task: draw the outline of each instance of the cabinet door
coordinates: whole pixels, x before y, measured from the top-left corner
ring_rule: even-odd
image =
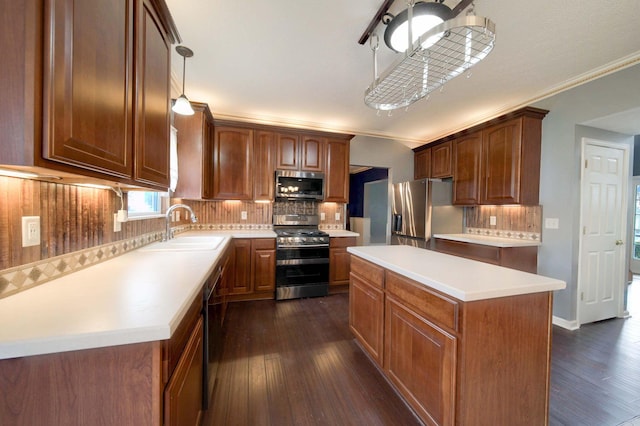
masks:
[[[414,153],[414,179],[418,180],[419,179],[429,178],[431,174],[431,149],[429,148]]]
[[[454,165],[453,204],[460,205],[476,205],[480,203],[480,188],[482,139],[480,131],[475,133],[455,139],[453,143],[455,160]]]
[[[253,157],[253,130],[245,128],[227,127],[220,126],[215,128],[214,149],[214,174],[213,183],[214,191],[213,195],[215,199],[232,200],[251,200],[253,195],[252,163]]]
[[[276,169],[283,170],[299,170],[299,139],[297,135],[291,134],[278,134],[276,142]]]
[[[385,342],[384,368],[388,376],[412,407],[427,424],[442,425],[453,425],[455,414],[455,385],[456,339],[433,324],[395,301],[391,296],[387,296],[386,307]]]
[[[251,253],[251,239],[234,239],[232,243],[233,245],[233,251],[232,258],[234,261],[231,268],[233,272],[233,278],[231,281],[229,289],[229,294],[243,294],[252,292],[251,283],[251,262],[252,258]]]
[[[372,358],[381,366],[383,362],[383,342],[384,320],[384,295],[383,291],[370,285],[356,274],[351,273],[349,295],[350,300],[349,307],[349,322],[350,328],[358,340],[367,351]]]
[[[522,122],[519,118],[487,128],[483,132],[482,164],[483,172],[483,189],[481,195],[481,204],[516,204],[520,202],[520,176],[522,140]]]
[[[201,316],[195,326],[178,364],[171,377],[164,391],[164,425],[171,426],[199,426],[202,417],[203,363],[203,320]]]
[[[300,150],[299,154],[300,158],[300,170],[304,171],[319,172],[324,172],[324,164],[326,140],[323,138],[307,136],[302,136],[300,143]]]
[[[453,176],[452,167],[452,141],[448,141],[432,147],[431,150],[431,178],[445,178]]]
[[[254,143],[254,175],[253,194],[254,200],[273,200],[274,196],[275,146],[275,133],[266,131],[256,131]]]
[[[253,239],[253,245],[252,262],[253,270],[252,274],[253,286],[254,291],[275,291],[276,263],[275,239]]]
[[[169,186],[169,135],[170,115],[169,111],[170,99],[170,52],[171,44],[154,10],[150,0],[144,0],[141,4],[136,27],[138,32],[137,38],[138,42],[137,48],[136,71],[137,84],[136,97],[136,131],[134,161],[134,180],[157,186],[166,190]]]
[[[324,201],[331,202],[347,203],[349,200],[349,141],[329,139],[326,144],[327,150],[327,163],[325,177],[325,197]]]
[[[347,247],[356,245],[356,241],[355,237],[335,237],[330,239],[330,286],[341,285],[345,285],[349,283],[350,271],[350,255],[347,251]]]
[[[97,171],[122,178],[131,178],[133,173],[132,159],[133,143],[133,108],[134,0],[123,1],[101,0],[82,1],[66,0],[50,0],[45,7],[45,29],[44,60],[45,68],[43,82],[43,157],[48,159]],[[163,68],[157,71],[162,74],[168,71],[167,63],[162,63]],[[165,136],[168,144],[169,133],[167,124]],[[168,91],[168,78],[163,82]]]

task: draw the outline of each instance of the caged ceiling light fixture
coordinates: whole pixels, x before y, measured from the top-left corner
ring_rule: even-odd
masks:
[[[382,75],[378,75],[377,62],[378,36],[371,32],[372,25],[367,29],[370,33],[360,39],[361,44],[370,36],[370,44],[373,52],[374,72],[373,81],[365,92],[364,101],[371,108],[388,111],[409,106],[443,85],[448,81],[468,70],[487,56],[493,48],[495,39],[495,24],[487,18],[475,16],[472,6],[466,16],[455,16],[457,7],[453,11],[441,3],[428,3],[409,0],[407,9],[394,17],[380,10],[374,19],[381,19],[387,26],[384,38],[387,45],[397,52],[404,52],[402,57],[394,62]],[[393,2],[386,1],[382,8],[387,8]],[[466,7],[470,1],[462,0],[461,5]],[[397,41],[404,38],[404,43]]]
[[[184,115],[193,115],[194,111],[188,99],[184,93],[185,84],[185,80],[186,58],[193,56],[193,51],[185,46],[180,45],[176,46],[176,50],[179,55],[183,57],[183,75],[182,94],[176,99],[174,104],[172,107],[172,111],[179,114]]]

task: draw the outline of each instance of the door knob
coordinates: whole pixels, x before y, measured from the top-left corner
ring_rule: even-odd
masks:
[[[619,245],[623,245],[623,241],[621,240],[616,240],[616,243],[615,244],[619,246]]]

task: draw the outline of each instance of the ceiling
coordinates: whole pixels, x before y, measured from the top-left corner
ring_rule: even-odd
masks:
[[[208,103],[215,117],[333,131],[397,140],[412,148],[534,102],[566,89],[614,71],[640,62],[640,0],[583,0],[549,1],[476,0],[475,14],[489,18],[496,24],[496,42],[493,51],[467,74],[455,78],[430,96],[390,115],[371,109],[363,103],[364,92],[373,80],[373,57],[369,43],[360,46],[357,42],[383,0],[272,0],[268,1],[206,0],[166,0],[184,44],[195,52],[186,62],[186,93],[190,100]],[[172,60],[174,90],[181,91],[182,59],[174,50]],[[398,56],[381,43],[378,62],[380,72],[384,71]],[[406,7],[406,0],[397,0],[390,11],[397,12]],[[453,8],[459,1],[446,0],[445,4]],[[385,29],[381,23],[377,31],[381,38]]]

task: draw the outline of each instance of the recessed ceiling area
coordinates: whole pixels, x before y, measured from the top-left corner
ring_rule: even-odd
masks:
[[[379,112],[364,105],[364,92],[373,80],[373,60],[370,45],[358,45],[358,40],[383,0],[327,0],[311,2],[276,0],[267,2],[208,0],[166,0],[184,43],[195,52],[187,62],[185,94],[190,100],[208,103],[215,117],[340,132],[399,141],[410,147],[415,147],[529,104],[612,71],[640,63],[640,4],[637,0],[564,2],[516,2],[509,0],[475,0],[475,13],[496,23],[496,38],[494,50],[468,73],[455,78],[425,99],[390,114]],[[379,68],[384,69],[400,56],[380,43]],[[182,81],[182,58],[174,51],[172,58],[173,78],[179,88]],[[406,7],[405,0],[397,0],[391,10],[396,13]],[[459,2],[448,0],[444,3],[453,8]],[[381,37],[385,28],[380,24],[376,30]]]

